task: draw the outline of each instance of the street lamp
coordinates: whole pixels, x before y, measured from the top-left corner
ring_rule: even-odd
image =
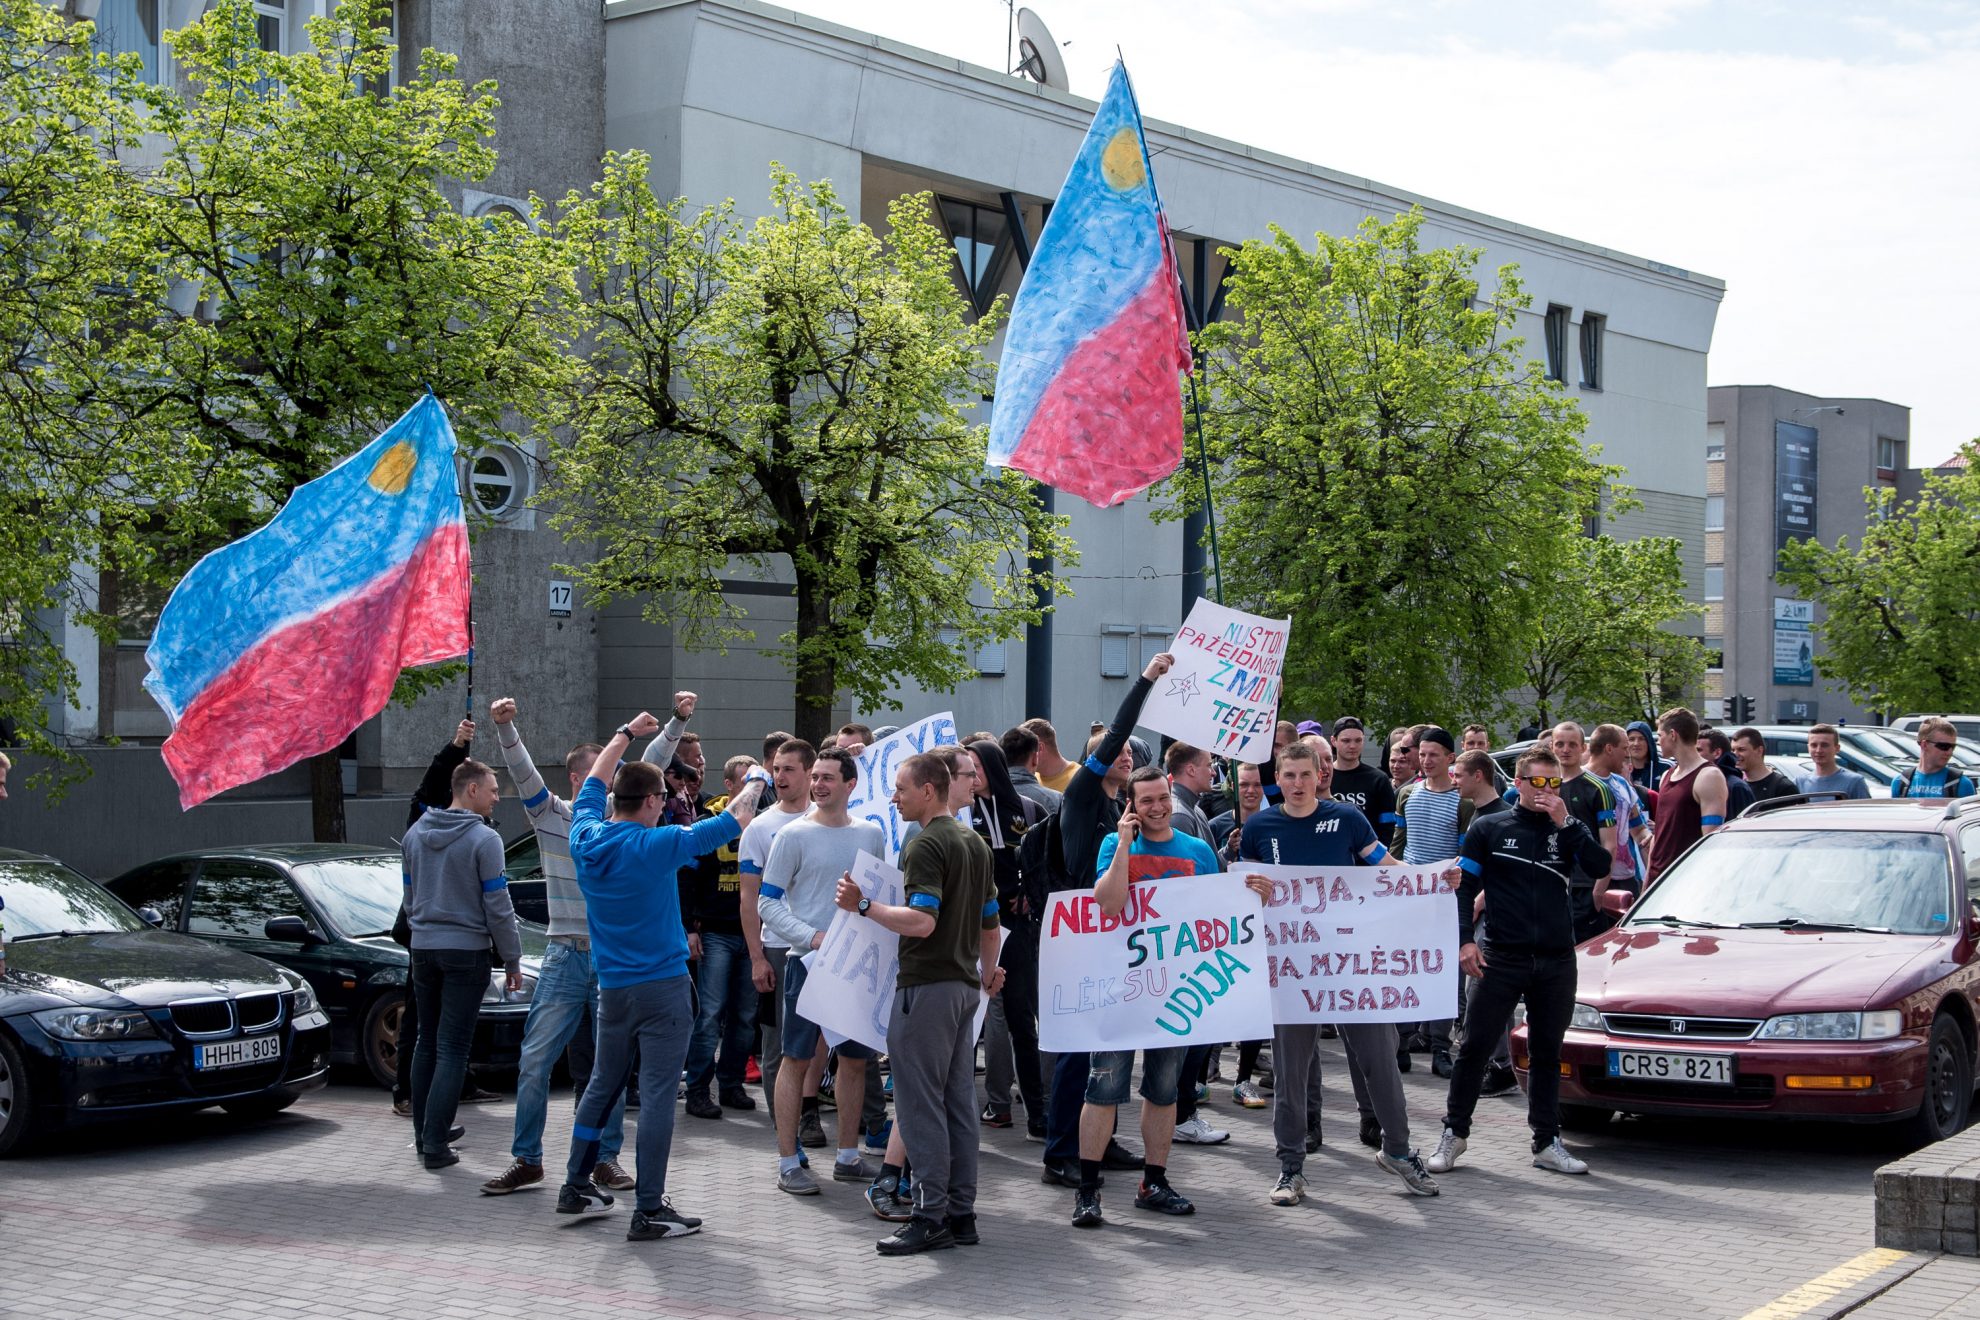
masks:
[[[1833,412],[1839,416],[1845,415],[1845,409],[1839,405],[1826,405],[1812,408],[1794,410],[1792,416],[1814,415],[1826,412]]]

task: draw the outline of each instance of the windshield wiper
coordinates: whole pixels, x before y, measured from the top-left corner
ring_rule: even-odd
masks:
[[[1726,929],[1731,928],[1719,923],[1681,918],[1673,915],[1667,914],[1653,917],[1630,917],[1631,924],[1639,923],[1658,923],[1682,927],[1713,929]]]
[[[101,933],[119,933],[113,930],[81,930],[60,930],[36,932],[14,937],[8,942],[18,943],[44,939],[73,937]]]
[[[1740,929],[1787,929],[1833,932],[1848,932],[1891,933],[1891,929],[1882,927],[1867,927],[1852,923],[1835,923],[1814,921],[1796,917],[1789,917],[1773,921],[1740,923]]]

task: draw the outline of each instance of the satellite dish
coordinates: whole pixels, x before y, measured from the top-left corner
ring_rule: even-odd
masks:
[[[1020,60],[1015,71],[1043,85],[1065,91],[1070,91],[1068,74],[1057,43],[1042,20],[1029,7],[1017,10],[1017,29]]]

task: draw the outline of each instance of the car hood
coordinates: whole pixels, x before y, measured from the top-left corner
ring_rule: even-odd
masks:
[[[1657,929],[1639,927],[1613,930],[1580,947],[1578,999],[1604,1011],[1761,1018],[1788,1012],[1849,1011],[1878,1007],[1910,991],[1920,969],[1935,968],[1948,953],[1949,940],[1930,936],[1894,936],[1852,932],[1815,933],[1774,930]]]
[[[90,1007],[159,1007],[181,999],[287,991],[293,980],[268,961],[175,934],[153,930],[77,935],[8,945],[6,975],[0,982],[0,1012],[29,1011],[72,1004]]]

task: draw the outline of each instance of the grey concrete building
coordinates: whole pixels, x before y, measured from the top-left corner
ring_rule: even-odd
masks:
[[[1859,539],[1866,526],[1865,487],[1888,486],[1909,499],[1922,485],[1921,473],[1909,466],[1910,409],[1878,399],[1817,396],[1774,386],[1713,386],[1708,392],[1706,447],[1707,510],[1704,536],[1706,645],[1721,661],[1707,676],[1706,695],[1716,716],[1718,699],[1736,694],[1752,697],[1757,722],[1872,721],[1874,717],[1813,668],[1820,649],[1809,630],[1822,613],[1775,580],[1776,550],[1790,538]]]
[[[982,304],[1019,288],[1026,238],[1035,236],[1092,116],[1094,102],[1007,74],[749,0],[401,0],[395,15],[405,61],[422,44],[458,52],[460,77],[501,82],[500,172],[463,204],[486,210],[588,184],[606,148],[650,152],[655,190],[701,203],[733,198],[744,216],[765,205],[772,160],[808,179],[830,178],[854,214],[878,225],[894,197],[928,191],[958,250],[957,281]],[[1298,235],[1350,232],[1363,218],[1422,207],[1425,243],[1482,248],[1481,272],[1515,262],[1534,301],[1518,325],[1529,355],[1568,386],[1591,419],[1587,439],[1625,469],[1644,506],[1611,522],[1611,533],[1675,535],[1684,545],[1693,590],[1704,591],[1706,358],[1724,285],[1717,279],[1545,230],[1545,215],[1499,218],[1162,121],[1163,106],[1145,106],[1150,145],[1190,302],[1212,312],[1226,245],[1265,235],[1273,222]],[[475,456],[475,497],[492,521],[476,538],[477,702],[509,692],[523,699],[532,748],[543,760],[685,687],[705,694],[700,728],[713,762],[793,719],[790,677],[767,651],[793,617],[788,586],[736,574],[728,586],[760,637],[725,654],[690,650],[631,601],[598,612],[556,594],[589,549],[563,543],[527,503],[543,454],[502,448]],[[1049,713],[1076,741],[1090,719],[1110,714],[1145,657],[1165,645],[1202,584],[1181,523],[1153,520],[1145,496],[1105,512],[1062,498],[1083,555],[1047,628],[976,656],[980,676],[951,693],[898,692],[901,711],[841,711],[879,724],[951,708],[963,728],[1002,728],[1029,714]],[[57,711],[58,725],[99,769],[77,803],[145,802],[144,843],[88,843],[90,870],[208,837],[277,838],[307,832],[296,776],[248,786],[178,818],[154,747],[95,749],[110,732],[155,743],[165,728],[141,690],[143,638],[102,657],[82,638],[73,653],[88,662],[79,709]],[[358,733],[350,766],[352,837],[385,838],[403,815],[403,795],[460,713],[458,692],[387,713]],[[27,826],[20,811],[0,815],[0,843],[21,839],[62,852],[76,807]],[[305,18],[330,0],[268,0],[268,39],[294,50]],[[168,27],[195,15],[205,0],[160,0]],[[1027,682],[1027,662],[1049,644],[1051,664]],[[102,0],[103,8],[143,7],[149,0]]]

